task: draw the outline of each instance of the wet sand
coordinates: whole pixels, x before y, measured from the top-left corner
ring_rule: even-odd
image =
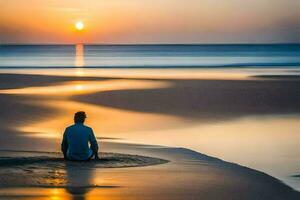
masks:
[[[33,199],[25,195],[31,195],[38,199],[45,199],[56,195],[57,199],[71,199],[80,196],[87,199],[91,198],[132,199],[243,199],[299,199],[299,193],[267,174],[214,158],[183,148],[176,148],[123,144],[115,142],[107,142],[114,138],[118,139],[121,135],[115,135],[112,126],[129,131],[136,126],[141,126],[135,132],[142,132],[142,128],[154,131],[172,127],[177,128],[181,126],[179,119],[192,123],[204,123],[218,121],[226,121],[249,115],[258,115],[296,113],[300,113],[300,88],[298,79],[275,79],[255,78],[248,80],[159,80],[137,79],[145,84],[146,88],[135,88],[134,84],[129,88],[105,90],[94,88],[87,92],[70,89],[64,89],[65,95],[46,93],[38,93],[30,94],[30,90],[22,94],[17,92],[30,87],[39,87],[49,85],[53,86],[60,85],[74,81],[106,81],[110,80],[119,81],[119,79],[106,79],[94,77],[60,77],[52,76],[0,74],[1,89],[5,89],[0,95],[0,102],[2,106],[0,129],[0,143],[2,149],[16,149],[50,151],[59,150],[60,134],[53,132],[55,138],[38,137],[53,130],[46,127],[39,133],[32,127],[43,127],[34,124],[41,121],[45,124],[65,120],[63,112],[71,113],[79,107],[83,105],[92,110],[99,109],[105,113],[105,109],[113,109],[108,113],[116,112],[109,117],[116,119],[107,129],[110,135],[102,135],[100,148],[104,151],[109,152],[146,156],[169,160],[166,164],[144,167],[112,169],[96,169],[75,173],[74,177],[82,172],[81,178],[90,174],[85,182],[80,179],[71,181],[88,184],[78,186],[79,194],[67,185],[58,184],[37,192],[35,188],[29,192],[24,192],[23,185],[16,189],[2,188],[0,192],[1,199],[13,199],[20,195],[23,199]],[[47,173],[52,170],[54,174],[54,183],[63,183],[59,180],[67,180],[60,171],[66,175],[66,169],[55,170],[54,166],[50,165],[41,173]],[[132,118],[116,118],[121,114],[120,110],[128,112]],[[90,185],[115,186],[110,188],[94,188]],[[105,117],[99,119],[100,125],[105,127]],[[177,122],[173,124],[158,123],[163,120]],[[23,178],[30,181],[30,171],[23,174],[28,173],[28,178]],[[60,124],[60,129],[66,124]],[[38,165],[34,168],[44,168]],[[9,173],[16,173],[13,169]],[[152,81],[159,83],[153,85]]]
[[[102,152],[99,154],[100,158],[99,160],[83,161],[81,162],[67,161],[63,159],[61,153],[47,152],[21,151],[0,151],[0,188],[40,187],[43,188],[55,188],[76,187],[115,187],[113,186],[100,186],[84,182],[85,177],[77,176],[75,172],[73,177],[78,179],[78,185],[73,185],[69,181],[65,171],[69,172],[78,170],[79,172],[87,170],[90,171],[94,169],[117,168],[122,168],[139,167],[163,164],[170,161],[162,159],[135,155],[112,153],[106,153]]]
[[[111,169],[107,166],[102,168],[103,164],[96,166],[94,161],[86,164],[80,163],[74,163],[59,161],[55,162],[41,153],[31,153],[31,156],[35,155],[37,159],[42,155],[45,160],[41,162],[32,162],[29,164],[6,166],[1,164],[1,173],[7,170],[11,171],[9,176],[7,173],[1,174],[1,180],[0,199],[47,199],[51,198],[60,199],[101,199],[103,198],[114,199],[197,199],[201,198],[208,199],[298,199],[300,194],[296,192],[276,179],[263,173],[231,163],[230,163],[183,148],[171,148],[165,147],[114,143],[113,145],[108,144],[113,151],[132,152],[139,152],[144,155],[158,156],[165,159],[169,159],[171,162],[155,162],[155,166],[127,168],[117,168]],[[115,155],[111,154],[108,160],[112,159]],[[127,155],[126,158],[135,158]]]
[[[5,149],[15,146],[31,147],[36,145],[45,147],[45,150],[50,150],[55,142],[39,137],[38,144],[34,142],[27,146],[27,141],[33,139],[23,138],[24,134],[37,134],[38,130],[32,130],[32,127],[22,129],[22,133],[15,127],[21,127],[45,119],[46,125],[61,115],[68,116],[78,108],[86,108],[88,105],[91,111],[101,107],[100,114],[93,116],[102,121],[99,131],[106,133],[114,132],[114,127],[119,130],[131,131],[133,129],[140,130],[133,120],[140,120],[149,118],[150,124],[145,121],[142,125],[150,130],[163,130],[170,127],[177,128],[183,127],[180,121],[190,123],[203,124],[228,121],[249,116],[262,116],[276,114],[300,114],[300,79],[286,77],[285,79],[277,78],[256,77],[244,80],[209,80],[143,79],[122,79],[94,77],[77,77],[13,74],[0,74],[0,103],[2,107],[0,127],[0,144]],[[126,120],[122,120],[121,112],[116,112],[110,118],[116,118],[115,122],[110,121],[108,116],[114,108],[117,111],[127,111],[133,113],[143,114],[132,118],[132,123],[125,122],[132,116],[125,116]],[[102,85],[106,86],[109,81],[119,86],[115,88],[103,89]],[[85,83],[98,85],[100,87],[85,87]],[[153,121],[151,115],[159,115],[160,117]],[[127,81],[134,81],[126,86],[122,86]],[[111,135],[107,137],[120,137],[120,135]],[[61,130],[65,124],[59,125]],[[64,88],[63,84],[71,86]],[[49,91],[46,86],[52,86]],[[97,126],[98,121],[94,120]],[[56,135],[58,139],[61,135]]]
[[[172,80],[168,82],[173,84],[169,87],[141,90],[120,90],[100,92],[81,96],[79,95],[72,98],[77,101],[110,107],[137,111],[142,112],[156,113],[172,115],[192,119],[202,119],[206,121],[217,120],[231,120],[235,118],[252,115],[282,114],[289,113],[299,113],[300,109],[300,79],[274,80],[255,79],[253,80]]]

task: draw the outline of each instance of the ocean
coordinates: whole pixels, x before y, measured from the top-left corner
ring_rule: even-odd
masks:
[[[79,44],[75,45],[0,45],[0,68],[70,68],[82,66],[86,68],[247,68],[252,67],[263,68],[270,68],[291,67],[298,68],[300,65],[300,44],[255,44],[251,45],[245,44],[235,45],[231,44],[217,45],[86,45]]]

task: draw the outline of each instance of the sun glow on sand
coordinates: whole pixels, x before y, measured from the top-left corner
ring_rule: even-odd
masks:
[[[84,23],[81,21],[79,21],[75,23],[75,28],[80,31],[84,29]]]

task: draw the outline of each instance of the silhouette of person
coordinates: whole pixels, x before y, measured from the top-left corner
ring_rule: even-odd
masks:
[[[62,142],[61,147],[64,157],[67,160],[82,161],[86,161],[91,159],[95,156],[95,159],[99,159],[98,154],[98,146],[97,141],[93,132],[92,128],[89,127],[84,125],[84,122],[86,118],[86,116],[85,112],[81,111],[77,112],[76,112],[74,116],[74,120],[75,124],[70,126],[66,128],[64,133]]]

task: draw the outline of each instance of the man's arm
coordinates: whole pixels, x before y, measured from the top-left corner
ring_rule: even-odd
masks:
[[[62,142],[61,145],[61,150],[63,154],[65,160],[66,158],[67,160],[67,155],[68,145],[67,136],[66,138],[67,133],[67,129],[65,129],[63,136]]]
[[[91,128],[90,140],[91,148],[95,156],[95,159],[99,159],[98,152],[98,144],[95,136],[92,129]]]

